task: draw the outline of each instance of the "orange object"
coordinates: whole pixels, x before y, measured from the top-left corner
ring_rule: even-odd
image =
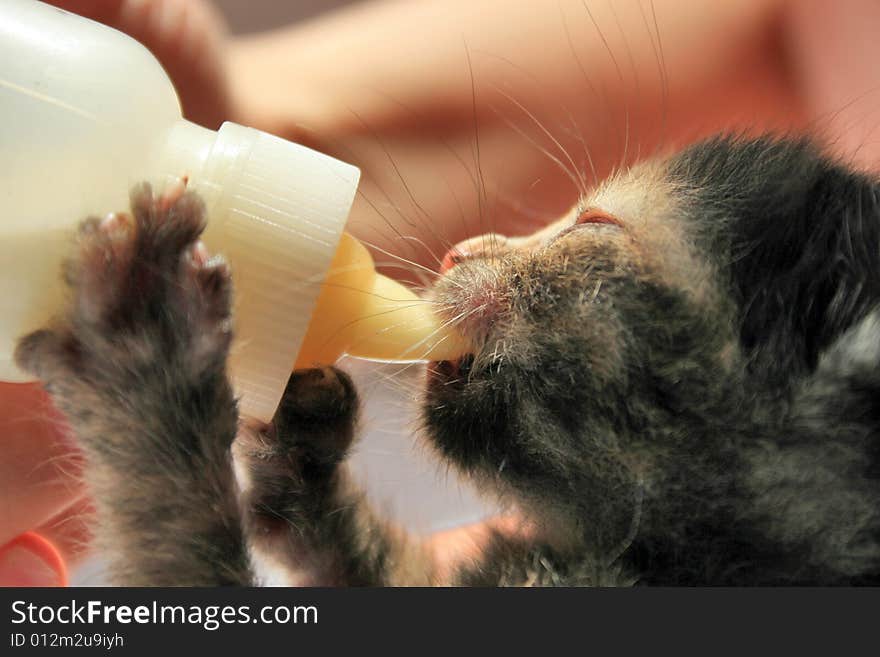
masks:
[[[35,532],[25,532],[8,543],[0,549],[0,560],[3,564],[0,570],[7,570],[12,572],[4,574],[2,585],[13,586],[48,586],[49,578],[34,572],[41,567],[55,575],[55,586],[64,587],[69,585],[68,573],[64,560],[56,547],[46,538]]]
[[[376,272],[373,260],[367,248],[347,233],[343,233],[336,253],[320,292],[294,366],[298,368],[334,362],[343,354],[374,360],[391,361],[446,360],[461,356],[471,348],[468,343],[449,322],[444,322],[435,314],[432,302],[419,297],[403,285]]]

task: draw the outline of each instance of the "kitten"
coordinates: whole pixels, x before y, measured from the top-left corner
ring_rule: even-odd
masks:
[[[466,584],[470,585],[745,584],[880,584],[880,183],[824,157],[806,140],[720,138],[698,144],[664,161],[642,164],[607,181],[564,217],[526,238],[482,237],[450,254],[432,294],[445,317],[463,316],[459,326],[476,344],[473,355],[427,366],[422,412],[425,434],[441,458],[518,508],[524,519],[520,530],[492,531],[480,554],[444,572],[427,546],[383,520],[370,508],[344,468],[357,416],[357,394],[346,374],[332,367],[294,372],[272,424],[240,426],[224,366],[230,339],[230,281],[227,267],[195,245],[205,217],[196,195],[157,200],[146,185],[133,190],[131,215],[85,222],[66,277],[74,295],[70,309],[56,325],[21,340],[18,363],[41,378],[72,424],[88,458],[88,474],[100,517],[99,536],[120,585],[257,584],[255,557],[285,568],[297,583],[331,585]],[[233,475],[233,451],[242,487]]]

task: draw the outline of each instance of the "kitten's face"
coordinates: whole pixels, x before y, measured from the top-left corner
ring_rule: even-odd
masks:
[[[726,376],[734,361],[735,348],[728,301],[722,293],[713,264],[696,249],[687,216],[687,202],[665,163],[641,166],[608,182],[566,215],[529,237],[480,236],[460,246],[466,252],[435,286],[435,297],[449,318],[460,317],[459,327],[476,344],[475,353],[456,363],[435,363],[429,368],[427,394],[429,430],[444,453],[473,473],[493,475],[519,489],[565,490],[571,486],[593,498],[606,498],[610,488],[619,488],[629,502],[633,487],[645,484],[665,450],[655,434],[666,434],[661,440],[676,441],[676,416],[708,377]]]
[[[437,283],[433,294],[448,319],[458,318],[460,329],[475,342],[474,354],[459,361],[430,364],[424,415],[430,436],[440,452],[468,472],[518,494],[571,507],[572,516],[584,519],[597,507],[608,517],[619,506],[621,522],[628,522],[637,497],[665,498],[670,516],[695,507],[705,495],[721,495],[736,485],[737,433],[754,431],[755,413],[766,400],[779,399],[791,381],[814,368],[818,352],[833,339],[824,309],[847,282],[804,271],[798,281],[778,272],[780,260],[823,262],[828,252],[814,255],[810,223],[826,225],[828,202],[842,189],[854,191],[863,180],[836,181],[841,171],[802,143],[719,140],[698,146],[658,164],[642,165],[607,182],[566,216],[527,237],[508,239],[490,235],[463,243],[464,256]],[[852,317],[838,321],[843,328],[868,306],[855,302],[845,309]],[[835,247],[819,236],[823,249]]]

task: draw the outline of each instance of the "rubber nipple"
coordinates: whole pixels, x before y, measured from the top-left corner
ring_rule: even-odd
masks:
[[[343,353],[362,358],[390,361],[447,360],[456,358],[470,351],[469,342],[433,312],[433,302],[419,297],[403,285],[377,273],[371,255],[363,245],[347,233],[343,233],[341,241],[322,288],[305,337],[296,360],[296,367],[308,367],[320,363],[332,363]]]

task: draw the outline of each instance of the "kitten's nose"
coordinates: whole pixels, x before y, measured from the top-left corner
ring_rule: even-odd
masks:
[[[452,247],[444,256],[440,265],[440,273],[444,274],[458,264],[466,260],[487,255],[491,256],[507,243],[508,237],[499,234],[491,233],[462,241]]]

